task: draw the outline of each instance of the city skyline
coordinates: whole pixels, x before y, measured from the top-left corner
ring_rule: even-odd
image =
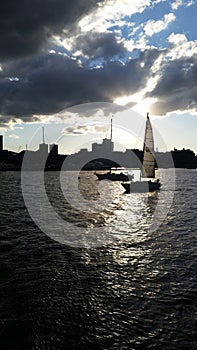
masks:
[[[0,134],[0,167],[2,171],[13,170],[11,171],[38,170],[45,169],[46,171],[85,170],[103,170],[121,167],[129,169],[140,169],[142,163],[144,151],[147,147],[142,150],[136,148],[132,149],[126,149],[121,151],[115,148],[115,144],[112,140],[112,128],[111,126],[110,138],[104,138],[101,143],[93,142],[90,149],[86,148],[81,148],[77,151],[70,154],[59,154],[59,144],[48,144],[46,141],[44,127],[42,129],[42,141],[34,151],[29,149],[23,150],[19,153],[11,152],[3,148],[3,136]],[[160,152],[157,148],[154,155],[155,163],[159,169],[162,168],[178,168],[197,169],[197,156],[191,149],[185,149],[179,150],[175,149],[168,152]]]
[[[48,155],[53,146],[57,147],[57,153],[64,155],[69,155],[82,152],[80,151],[94,152],[94,148],[98,145],[98,148],[103,145],[107,142],[110,141],[113,146],[112,147],[114,152],[125,152],[128,150],[134,150],[134,149],[142,151],[143,149],[143,140],[141,139],[136,142],[135,145],[131,143],[131,147],[127,147],[120,144],[115,141],[108,136],[109,132],[102,138],[96,139],[96,138],[91,141],[85,143],[81,145],[81,141],[77,147],[69,153],[69,152],[62,151],[61,138],[55,141],[51,141],[46,136],[44,126],[37,128],[36,138],[33,141],[31,145],[26,143],[24,147],[20,146],[17,151],[9,148],[10,147],[6,147],[6,143],[4,139],[4,135],[0,135],[0,146],[1,150],[9,151],[12,152],[19,153],[26,150],[36,152],[41,149],[42,145],[46,145],[48,150]],[[155,146],[155,152],[159,152],[163,153],[170,152],[176,150],[177,151],[186,150],[190,150],[196,154],[195,150],[187,146],[179,147],[174,146],[170,149],[166,148],[159,149],[159,147]],[[36,144],[37,140],[39,142]]]
[[[102,127],[102,123],[97,124],[96,121],[91,125],[88,131],[87,125],[80,125],[75,128],[79,131],[74,134],[74,129],[75,125],[73,123],[72,132],[70,132],[70,123],[68,127],[63,124],[55,124],[51,123],[45,124],[40,124],[42,123],[32,125],[26,124],[24,126],[18,125],[15,132],[18,137],[14,138],[10,137],[14,131],[11,130],[4,134],[4,144],[5,148],[15,152],[19,152],[27,147],[29,149],[36,150],[38,146],[42,141],[42,127],[45,128],[46,139],[48,144],[59,143],[59,149],[61,154],[70,154],[84,147],[90,149],[93,142],[101,143],[104,138],[109,137],[110,119],[105,117],[105,123]],[[193,150],[197,155],[197,144],[195,136],[197,128],[197,117],[193,122],[193,128],[187,127],[185,124],[186,115],[180,116],[174,115],[173,119],[167,118],[152,119],[152,123],[157,130],[161,133],[166,145],[159,146],[157,138],[155,141],[155,149],[158,149],[162,152],[173,150],[175,148],[180,149],[184,148]],[[138,148],[143,149],[143,136],[144,132],[143,123],[139,126],[140,135],[139,133],[135,138],[129,131],[123,130],[117,125],[113,126],[113,139],[115,142],[115,149],[121,151],[128,149]],[[65,129],[69,131],[65,135],[64,133]],[[192,116],[187,116],[188,119],[192,119]],[[93,129],[96,129],[94,133]]]

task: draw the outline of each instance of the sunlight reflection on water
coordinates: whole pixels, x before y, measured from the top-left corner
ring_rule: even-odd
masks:
[[[61,217],[65,220],[76,222],[78,227],[87,227],[84,236],[84,240],[93,242],[97,236],[98,244],[107,244],[111,241],[123,241],[131,238],[142,241],[154,230],[162,223],[166,216],[168,207],[173,198],[173,191],[165,193],[165,176],[163,176],[164,187],[164,191],[149,193],[140,193],[124,194],[124,190],[119,182],[103,181],[99,182],[93,172],[83,171],[80,175],[78,187],[81,194],[85,199],[86,203],[80,203],[82,209],[75,208],[75,202],[69,203],[62,194],[60,186],[57,180],[57,174],[47,174],[45,183],[47,192],[50,202]],[[90,203],[89,206],[97,202],[102,192],[102,201],[95,208],[99,208],[99,211],[95,210],[93,206],[93,211],[86,212],[87,203]],[[68,180],[65,178],[65,182],[72,178],[72,171]],[[144,231],[148,231],[144,235],[140,234]],[[78,197],[76,195],[76,202]],[[53,195],[55,191],[55,196]]]

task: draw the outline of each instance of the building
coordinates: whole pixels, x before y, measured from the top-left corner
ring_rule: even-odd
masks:
[[[0,135],[0,151],[4,150],[3,149],[3,135]]]
[[[101,158],[110,157],[112,153],[114,150],[114,143],[109,139],[105,138],[101,144],[95,143],[92,144],[92,153],[96,156],[94,157]]]
[[[51,144],[50,146],[49,144],[49,149],[50,155],[53,159],[54,158],[58,156],[58,145],[56,144]]]
[[[37,156],[39,160],[46,160],[48,156],[48,153],[49,149],[48,144],[45,143],[44,127],[42,128],[43,134],[43,140],[42,144],[39,144],[39,148],[36,153],[37,153]]]
[[[45,159],[48,155],[48,144],[42,143],[43,144],[39,144],[39,150],[37,151],[41,157],[41,158]]]

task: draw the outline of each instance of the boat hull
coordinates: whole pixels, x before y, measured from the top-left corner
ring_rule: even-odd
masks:
[[[133,193],[137,192],[138,193],[143,192],[141,193],[147,192],[151,192],[160,190],[161,185],[159,182],[145,181],[135,181],[137,182],[123,183],[122,184],[123,188],[124,187],[126,193]]]
[[[97,174],[96,172],[96,175],[98,179],[98,180],[102,180],[119,181],[128,181],[133,179],[133,175],[127,175],[122,173],[118,174],[113,173]]]

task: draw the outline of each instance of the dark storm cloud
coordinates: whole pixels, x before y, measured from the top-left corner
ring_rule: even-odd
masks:
[[[2,77],[0,84],[0,113],[3,115],[11,115],[22,118],[31,118],[35,114],[48,114],[55,113],[67,107],[87,102],[109,102],[122,95],[128,95],[137,91],[144,87],[150,75],[150,69],[156,59],[160,53],[156,50],[150,50],[142,53],[138,58],[131,60],[126,64],[118,62],[107,62],[103,67],[90,69],[81,65],[77,60],[73,60],[63,55],[51,54],[29,60],[22,59],[16,63],[8,63],[3,66]],[[140,66],[143,61],[144,67]],[[20,80],[15,80],[17,76]]]
[[[74,45],[73,50],[79,50],[86,56],[90,59],[96,59],[100,58],[109,59],[113,57],[114,56],[123,56],[127,51],[124,46],[123,43],[117,41],[115,34],[113,33],[108,32],[102,33],[91,32],[84,35],[79,35],[75,41]]]
[[[179,59],[172,61],[168,62],[161,71],[161,77],[158,83],[153,91],[147,95],[158,98],[158,102],[154,103],[152,107],[152,111],[156,114],[162,115],[168,112],[176,110],[197,109],[197,88],[196,84],[197,78],[197,54],[192,57],[183,57]]]
[[[82,117],[91,117],[97,114],[97,116],[103,116],[107,117],[111,116],[116,113],[121,111],[125,111],[125,106],[122,106],[115,103],[105,102],[95,102],[93,103],[85,103],[78,105],[72,106],[68,108],[67,107],[68,116],[70,112],[71,113],[78,114]],[[63,119],[65,115],[64,111],[63,110]],[[58,115],[61,116],[61,114]]]
[[[51,35],[61,33],[62,29],[65,28],[70,31],[74,28],[78,20],[87,13],[100,2],[100,3],[105,0],[74,0],[70,1],[66,0],[16,0],[7,0],[1,3],[0,14],[0,60],[4,60],[10,58],[15,58],[34,54],[39,50]]]

